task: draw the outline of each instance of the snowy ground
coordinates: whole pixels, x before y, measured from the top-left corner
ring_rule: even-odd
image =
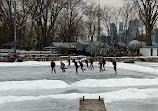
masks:
[[[134,64],[126,64],[121,62],[117,63],[118,68],[118,72],[116,75],[113,69],[111,62],[107,62],[106,67],[106,71],[100,73],[98,63],[94,63],[94,70],[89,70],[85,67],[86,71],[83,73],[79,67],[79,74],[76,74],[73,64],[71,64],[71,68],[67,69],[64,74],[59,67],[59,61],[55,63],[57,64],[57,68],[56,66],[57,74],[51,73],[50,62],[31,62],[13,63],[0,63],[0,111],[79,111],[79,98],[82,98],[83,95],[86,98],[90,98],[94,99],[99,97],[104,98],[105,105],[108,111],[157,111],[158,107],[158,63],[141,62],[137,62]]]

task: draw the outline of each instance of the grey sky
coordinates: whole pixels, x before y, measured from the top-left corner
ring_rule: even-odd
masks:
[[[123,5],[124,1],[125,0],[100,0],[100,2],[101,6],[106,5],[104,4],[116,7],[121,7]],[[99,0],[92,0],[95,1],[99,3]]]

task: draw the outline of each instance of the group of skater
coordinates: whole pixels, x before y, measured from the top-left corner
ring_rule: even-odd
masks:
[[[106,62],[104,58],[100,59],[99,57],[99,63],[98,64],[100,65],[99,69],[100,67],[100,72],[106,71],[105,66]],[[116,66],[117,65],[115,60],[113,59],[111,59],[112,65],[113,63],[115,73],[117,73]]]
[[[83,62],[84,61],[80,59],[82,58],[78,58],[78,60],[73,59],[72,62],[73,62],[75,67],[76,73],[78,73],[78,68],[80,67],[83,73],[86,69],[84,67]],[[68,64],[66,68],[66,66],[65,63],[61,61],[60,64],[60,69],[63,71],[61,72],[66,72],[66,69],[71,68],[71,61],[69,58],[67,61]],[[98,63],[100,71],[101,72],[106,71],[105,66],[106,62],[104,58],[101,59],[100,57]],[[89,61],[86,59],[84,59],[85,64],[88,70],[89,69],[94,70],[93,62],[94,62],[93,58],[90,58]],[[56,65],[54,61],[51,62],[52,74],[53,72],[56,73],[56,68],[55,70]],[[112,65],[113,63],[115,73],[117,73],[116,66],[117,65],[115,60],[113,59],[111,59]]]

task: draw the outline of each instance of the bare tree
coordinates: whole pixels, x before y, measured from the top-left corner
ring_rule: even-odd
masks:
[[[14,30],[14,26],[13,22],[14,23],[13,8],[13,4],[12,0],[1,0],[0,3],[0,21],[3,23],[1,27],[2,29],[1,28],[1,33],[2,35],[0,37],[1,37],[0,39],[1,43],[6,43],[10,41],[13,41],[14,39],[14,32],[13,28]]]
[[[134,5],[130,5],[134,2],[129,1],[127,2],[123,5],[122,9],[120,9],[121,14],[120,15],[122,20],[124,24],[124,29],[126,32],[126,34],[124,42],[127,43],[128,41],[127,42],[128,38],[128,32],[129,22],[135,18],[136,12]]]
[[[37,38],[37,43],[38,49],[42,49],[43,47],[47,46],[53,41],[55,36],[55,32],[54,32],[56,27],[55,24],[58,16],[60,12],[65,6],[67,3],[67,1],[63,0],[34,0],[30,3],[35,5],[34,6],[32,9],[32,14],[31,12],[32,18],[35,22],[37,26],[35,26],[35,30],[37,28],[39,32],[36,34]]]
[[[116,27],[118,26],[120,19],[121,12],[121,8],[115,8],[113,11],[113,23],[115,23]],[[113,40],[114,39],[113,41],[118,44],[119,40],[118,39],[119,35],[118,37],[117,28],[114,33],[115,33],[114,36]]]
[[[110,35],[110,27],[109,26],[111,22],[112,24],[114,13],[113,15],[114,11],[114,8],[112,7],[110,7],[106,5],[105,4],[102,15],[102,20],[103,22],[108,35]]]
[[[1,38],[2,36],[2,43],[4,43],[9,42],[14,40],[14,9],[13,4],[14,4],[13,0],[1,0],[0,3],[0,12],[1,18],[0,18],[3,23],[2,29],[3,29],[2,33],[3,31]],[[17,33],[18,49],[19,47],[19,46],[23,48],[28,47],[26,46],[28,41],[27,40],[27,23],[26,25],[29,15],[30,17],[29,12],[31,8],[31,5],[29,8],[25,7],[28,2],[29,4],[29,0],[21,0],[16,2],[17,8],[16,12],[17,16]],[[22,26],[24,27],[21,27]]]
[[[19,8],[17,10],[17,32],[18,38],[17,36],[18,41],[18,45],[19,47],[17,48],[23,48],[25,49],[29,47],[30,38],[29,40],[28,35],[28,33],[29,25],[27,24],[30,17],[30,12],[33,6],[33,4],[28,3],[31,1],[27,0],[20,0],[17,5],[18,5]],[[25,7],[28,6],[30,7]]]
[[[91,4],[85,8],[87,8],[87,10],[85,12],[86,22],[85,20],[86,26],[88,39],[91,41],[95,40],[94,39],[95,34],[96,36],[96,29],[98,24],[97,23],[97,17],[98,11],[98,7],[97,7],[95,2],[91,2]]]
[[[135,5],[138,7],[139,11],[139,16],[145,26],[146,30],[146,41],[148,46],[151,46],[152,44],[152,35],[153,29],[157,21],[158,17],[158,1],[156,0],[134,0]]]
[[[82,20],[85,7],[85,2],[82,0],[68,0],[67,6],[65,8],[62,12],[59,19],[58,24],[58,28],[59,36],[61,39],[61,41],[68,42],[74,42],[78,40],[80,36],[79,34],[81,34],[80,31],[81,31],[80,29],[84,27],[79,27],[81,24]]]

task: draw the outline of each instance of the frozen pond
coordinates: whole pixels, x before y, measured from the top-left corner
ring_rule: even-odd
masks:
[[[79,111],[79,100],[83,95],[86,98],[98,98],[99,95],[104,98],[105,105],[108,111],[156,111],[158,108],[158,72],[158,63],[141,62],[137,62],[134,64],[117,63],[118,69],[117,67],[118,72],[116,75],[114,71],[111,62],[107,62],[106,67],[106,71],[99,72],[99,68],[98,63],[94,63],[94,70],[87,69],[84,65],[85,71],[86,72],[82,72],[79,66],[79,71],[77,75],[73,64],[71,64],[71,68],[69,68],[63,73],[60,68],[58,60],[56,69],[57,73],[51,73],[50,62],[34,62],[12,63],[0,63],[0,107],[1,111],[63,111]],[[65,62],[66,66],[68,64]]]

